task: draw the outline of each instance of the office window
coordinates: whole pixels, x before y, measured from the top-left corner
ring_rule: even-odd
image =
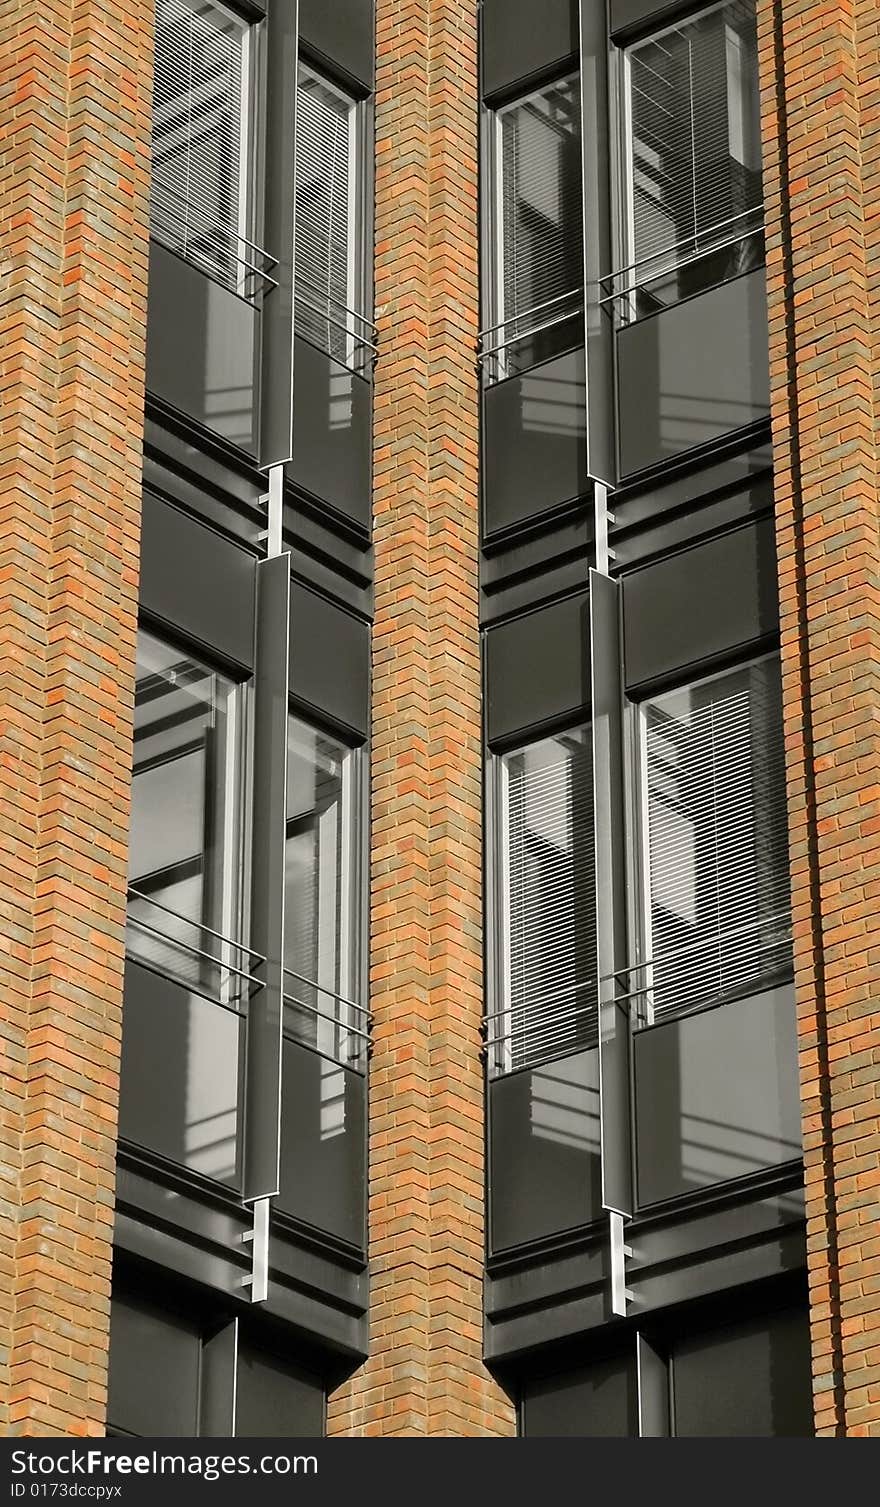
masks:
[[[143,628],[138,636],[129,870],[128,949],[133,957],[185,983],[232,996],[239,993],[234,970],[243,963],[238,948],[240,885],[240,799],[242,723],[241,689],[219,671]]]
[[[673,1430],[677,1437],[809,1437],[813,1434],[809,1324],[806,1308],[790,1308],[676,1337],[670,1353],[670,1371]]]
[[[284,963],[285,967],[285,1031],[342,1065],[363,1066],[365,1058],[367,1012],[360,1002],[360,935],[362,923],[362,887],[359,861],[360,753],[291,716],[288,725],[288,773]]]
[[[194,263],[211,277],[242,293],[254,292],[255,250],[247,241],[249,137],[248,96],[250,30],[242,19],[212,0],[157,0],[155,42],[151,232],[157,240]]]
[[[628,182],[628,263],[634,264],[617,291],[629,290],[629,310],[639,317],[761,264],[763,211],[756,26],[753,0],[726,0],[632,45],[625,53],[626,167]]]
[[[499,760],[500,845],[499,858],[499,1003],[489,1016],[489,1059],[492,1072],[512,1071],[556,1058],[596,1042],[596,914],[591,741],[588,731],[579,729],[542,740]]]
[[[300,63],[297,88],[295,257],[296,321],[297,331],[347,367],[363,365],[369,325],[363,314],[363,276],[361,238],[358,231],[359,205],[359,181],[361,177],[360,122],[362,113],[354,99],[308,67]]]
[[[243,1340],[238,1352],[235,1438],[315,1438],[324,1435],[325,1391],[320,1379],[265,1349]]]
[[[192,1437],[199,1433],[199,1385],[201,1358],[201,1336],[197,1325],[180,1311],[162,1307],[132,1292],[114,1290],[111,1304],[107,1431],[110,1436],[159,1437]]]
[[[526,369],[583,341],[583,299],[584,291],[580,79],[576,73],[499,109],[494,115],[490,169],[492,200],[491,327],[482,338],[486,376],[493,381]]]
[[[647,1017],[678,1012],[740,994],[754,993],[791,971],[790,902],[781,693],[778,660],[772,656],[650,699],[641,710],[642,774],[647,831],[646,962],[642,975]]]

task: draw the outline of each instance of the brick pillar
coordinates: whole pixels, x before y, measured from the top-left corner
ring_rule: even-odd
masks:
[[[7,0],[0,19],[0,221],[2,225],[0,376],[4,412],[0,456],[0,1183],[0,1431],[7,1434],[100,1434],[105,1410],[137,595],[148,230],[147,213],[152,17],[142,0]]]
[[[477,93],[476,0],[377,0],[376,297],[379,337],[374,416],[374,505],[376,568],[372,742],[373,774],[371,996],[376,1035],[370,1087],[371,1359],[330,1404],[328,1431],[347,1435],[510,1435],[514,1430],[513,1409],[482,1366],[483,1178],[483,1087],[479,1029],[482,1010],[480,661],[477,611],[478,485]]]
[[[880,177],[879,53],[877,0],[758,0],[765,175],[772,404],[798,1021],[805,1144],[808,1248],[816,1426],[820,1435],[880,1433],[880,908],[880,651],[877,440],[880,411],[880,225],[876,209]]]

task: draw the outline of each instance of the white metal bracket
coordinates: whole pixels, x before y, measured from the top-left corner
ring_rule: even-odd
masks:
[[[632,1247],[625,1243],[624,1228],[624,1216],[618,1212],[611,1210],[609,1214],[609,1232],[611,1279],[611,1305],[612,1313],[618,1316],[626,1316],[628,1303],[633,1302],[633,1292],[626,1287],[626,1259],[634,1257]]]
[[[608,575],[610,564],[616,557],[615,551],[609,547],[608,538],[609,525],[615,523],[615,516],[608,508],[609,488],[603,483],[594,479],[594,525],[596,568],[601,574]]]
[[[260,496],[259,501],[266,511],[267,527],[259,533],[258,539],[266,544],[266,557],[271,558],[280,554],[283,546],[282,526],[283,522],[283,498],[284,468],[282,464],[268,468],[268,491]]]
[[[252,1272],[241,1279],[241,1286],[251,1288],[251,1302],[265,1302],[268,1296],[269,1232],[270,1198],[264,1197],[255,1200],[252,1207],[253,1213],[253,1229],[242,1234],[242,1244],[252,1244]]]

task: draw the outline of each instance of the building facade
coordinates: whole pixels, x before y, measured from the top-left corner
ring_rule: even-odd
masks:
[[[880,15],[863,0],[102,0],[89,7],[22,0],[0,24],[3,472],[0,589],[0,971],[2,978],[0,1425],[6,1434],[186,1436],[849,1435],[880,1433],[880,918],[880,640],[877,476],[880,433]]]

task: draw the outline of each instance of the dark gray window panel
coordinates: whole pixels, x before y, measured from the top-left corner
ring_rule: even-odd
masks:
[[[199,1433],[200,1334],[196,1325],[180,1313],[155,1306],[129,1292],[114,1292],[111,1306],[108,1402],[108,1431],[142,1437],[192,1437]]]
[[[161,245],[151,242],[146,365],[146,391],[249,454],[256,454],[256,369],[260,314],[252,305]]]
[[[294,581],[291,596],[290,659],[291,673],[290,694],[296,701],[364,738],[368,732],[370,664],[369,626],[332,602]]]
[[[806,1305],[707,1330],[676,1341],[671,1356],[672,1402],[676,1437],[809,1437],[813,1436],[809,1322]]]
[[[758,646],[778,632],[778,606],[773,519],[768,517],[637,570],[624,577],[624,653],[626,688],[632,692],[670,676],[683,675],[692,668]]]
[[[335,0],[329,5],[326,0],[299,0],[301,40],[308,48],[364,86],[368,90],[372,88],[375,44],[373,0]]]
[[[594,1048],[544,1065],[495,1079],[489,1086],[489,1163],[490,1243],[493,1254],[589,1225],[602,1214],[599,1126],[598,1051]]]
[[[578,48],[578,0],[487,0],[483,0],[481,41],[482,91],[485,97],[507,90],[529,77],[563,63],[576,55]]]
[[[144,493],[141,548],[140,604],[143,611],[225,659],[250,672],[254,664],[255,557],[150,493]]]
[[[633,518],[634,526],[612,529],[611,540],[618,568],[632,568],[647,560],[685,548],[701,539],[738,526],[772,510],[772,474],[768,474],[737,490],[707,491],[700,494],[688,511],[672,511],[671,506],[675,491],[653,493],[648,496],[657,503],[656,517],[641,508],[642,498],[634,499],[631,506],[619,506],[615,497],[615,518],[624,517],[626,526]],[[683,490],[677,494],[687,503],[689,497]]]
[[[586,592],[536,610],[522,617],[487,630],[486,637],[487,736],[491,745],[520,738],[555,721],[587,719],[590,697],[589,608]]]
[[[765,274],[761,268],[618,330],[617,342],[620,473],[624,478],[767,419],[769,412],[769,378]]]
[[[644,1207],[777,1166],[801,1157],[801,1123],[793,985],[783,985],[719,1007],[655,1025],[634,1035],[634,1058],[637,1178],[639,1206]]]
[[[599,1359],[586,1366],[534,1379],[526,1383],[522,1397],[522,1432],[525,1437],[634,1437],[638,1435],[638,1420],[635,1351],[632,1347],[625,1353]]]
[[[120,1139],[155,1153],[195,1173],[232,1186],[238,1183],[242,1024],[239,1014],[130,960],[126,964],[120,1097]]]
[[[235,1437],[315,1438],[324,1435],[324,1387],[317,1378],[281,1357],[243,1338],[239,1346],[238,1360]]]
[[[289,480],[312,499],[326,504],[365,534],[369,533],[371,517],[371,383],[303,338],[295,339],[296,399],[294,406],[293,460],[286,469]]]
[[[624,31],[645,29],[649,25],[658,25],[673,21],[683,14],[701,7],[692,0],[608,0],[609,10],[609,26],[613,37]]]
[[[366,1212],[366,1078],[286,1037],[283,1046],[280,1194],[276,1202],[277,1209],[360,1250],[364,1247]]]
[[[483,447],[484,529],[487,536],[504,531],[583,495],[587,488],[585,351],[582,347],[487,388],[484,393]]]

